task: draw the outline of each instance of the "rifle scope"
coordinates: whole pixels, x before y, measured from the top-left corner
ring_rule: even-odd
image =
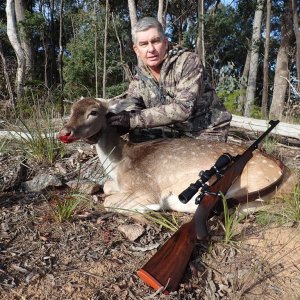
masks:
[[[199,174],[199,179],[194,183],[190,184],[190,186],[181,193],[178,197],[181,202],[186,204],[198,191],[200,188],[207,187],[206,183],[213,175],[222,176],[220,172],[220,171],[228,165],[233,159],[233,157],[228,153],[224,153],[219,157],[214,165],[211,169],[205,171],[201,171]]]

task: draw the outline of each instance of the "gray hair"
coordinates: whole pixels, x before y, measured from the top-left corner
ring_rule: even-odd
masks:
[[[150,17],[144,17],[138,21],[132,29],[132,40],[135,45],[136,41],[136,33],[139,32],[145,31],[151,28],[156,28],[158,31],[162,39],[163,37],[164,39],[165,35],[162,25],[156,18]]]

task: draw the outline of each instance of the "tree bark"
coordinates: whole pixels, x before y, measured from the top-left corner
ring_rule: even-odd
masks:
[[[3,71],[5,79],[8,92],[10,101],[9,100],[9,105],[12,106],[13,106],[14,102],[14,96],[10,81],[9,76],[7,69],[6,60],[3,51],[2,43],[0,39],[0,55],[2,62]]]
[[[126,64],[125,63],[123,57],[123,49],[120,37],[119,36],[115,22],[115,17],[113,12],[112,15],[112,21],[116,36],[116,37],[118,41],[119,45],[120,61],[124,71],[124,79],[127,81],[131,81],[133,78],[133,76],[128,65]]]
[[[249,117],[251,115],[254,104],[256,88],[257,70],[258,72],[259,47],[258,43],[259,43],[261,32],[261,28],[263,9],[264,0],[258,0],[253,23],[253,30],[251,46],[250,63],[248,82],[246,93],[246,97],[245,110],[244,115]]]
[[[95,92],[97,98],[99,96],[98,89],[98,29],[97,12],[97,2],[95,2],[94,5],[94,16],[95,24],[94,45],[94,59],[95,77]]]
[[[232,118],[230,125],[233,127],[241,128],[253,131],[263,132],[267,129],[269,125],[268,126],[269,121],[267,120],[257,119],[233,115]],[[272,132],[273,133],[280,136],[294,138],[299,140],[300,138],[300,125],[298,124],[292,124],[288,123],[280,122]]]
[[[137,22],[137,18],[136,7],[135,0],[128,0],[128,5],[130,18],[131,28],[133,28]]]
[[[103,63],[103,78],[102,93],[102,97],[105,98],[106,98],[106,90],[107,72],[106,60],[107,54],[107,42],[108,28],[109,10],[109,2],[110,1],[106,0],[105,20],[104,37]]]
[[[293,22],[293,28],[296,40],[296,59],[297,77],[298,83],[297,90],[299,94],[300,92],[300,27],[298,15],[297,11],[297,7],[296,0],[292,0],[292,4]]]
[[[271,12],[272,0],[267,0],[267,7],[266,26],[266,30],[265,37],[266,35],[265,44],[264,56],[263,69],[263,84],[262,103],[261,110],[264,118],[268,118],[268,96],[269,88],[268,90],[269,84],[269,55],[270,35],[270,30]]]
[[[205,67],[205,56],[204,37],[204,0],[198,0],[198,26],[197,45],[197,53],[199,57],[204,65]]]
[[[286,78],[289,78],[289,70],[288,66],[289,60],[289,52],[291,44],[293,37],[293,29],[292,6],[292,1],[286,1],[285,4],[284,14],[283,14],[281,30],[281,41],[279,50],[277,55],[275,75],[274,81],[273,96],[269,114],[270,118],[276,118],[280,119],[282,118],[285,102],[288,83]]]
[[[244,114],[244,109],[246,101],[246,91],[249,73],[250,65],[250,50],[248,50],[242,76],[240,82],[240,90],[239,94],[238,101],[237,107],[238,105],[238,111],[242,114]]]
[[[63,46],[62,42],[63,34],[63,21],[64,15],[63,17],[64,0],[61,0],[60,3],[60,13],[59,32],[59,47],[58,62],[59,72],[60,92],[60,112],[62,116],[64,112],[63,97],[64,86],[63,77]]]
[[[21,45],[17,30],[17,25],[15,11],[14,0],[7,0],[6,6],[7,26],[7,34],[11,44],[15,52],[17,59],[17,69],[16,78],[15,91],[17,96],[17,100],[21,100],[24,90],[24,86],[25,76],[26,64],[25,55]],[[13,106],[16,105],[14,101]]]
[[[33,77],[33,71],[34,67],[33,58],[33,51],[30,38],[25,29],[23,24],[20,22],[24,22],[26,18],[25,17],[26,6],[24,0],[15,0],[15,6],[16,20],[18,25],[19,33],[19,37],[21,44],[22,48],[24,52],[26,63],[26,77],[31,80]]]
[[[163,11],[164,4],[164,0],[159,0],[158,3],[158,8],[157,17],[158,21],[162,24],[163,28],[165,28],[164,15],[164,9]]]

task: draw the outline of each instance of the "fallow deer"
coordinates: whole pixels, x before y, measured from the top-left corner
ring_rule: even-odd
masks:
[[[91,98],[83,98],[72,105],[70,118],[59,134],[60,141],[70,143],[80,139],[90,142],[95,142],[97,152],[101,162],[111,179],[106,181],[103,189],[106,196],[104,203],[104,207],[119,209],[123,212],[133,211],[144,212],[148,210],[170,210],[186,212],[194,212],[197,207],[192,198],[186,205],[180,202],[177,195],[198,179],[199,171],[210,169],[220,155],[226,152],[233,156],[243,153],[244,147],[228,143],[213,142],[209,143],[200,139],[183,138],[175,139],[162,139],[140,143],[126,142],[118,133],[116,129],[107,125],[106,114],[113,109],[110,104]],[[255,191],[261,190],[273,183],[279,184],[286,170],[274,159],[257,150],[240,177],[232,186],[225,196],[229,198],[237,198],[248,195]]]

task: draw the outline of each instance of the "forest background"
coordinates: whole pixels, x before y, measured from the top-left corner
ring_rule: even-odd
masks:
[[[205,65],[219,96],[231,112],[244,116],[269,119],[274,117],[287,122],[300,123],[300,33],[299,18],[300,2],[295,0],[280,1],[262,0],[202,1],[168,0],[151,1],[137,0],[119,1],[111,0],[87,1],[77,0],[8,0],[0,3],[0,104],[2,108],[12,108],[16,114],[26,114],[36,103],[57,108],[58,112],[63,113],[68,102],[83,96],[110,98],[125,92],[132,77],[135,73],[136,58],[132,49],[131,28],[140,17],[149,16],[157,17],[164,26],[170,43],[180,45],[198,53]]]

